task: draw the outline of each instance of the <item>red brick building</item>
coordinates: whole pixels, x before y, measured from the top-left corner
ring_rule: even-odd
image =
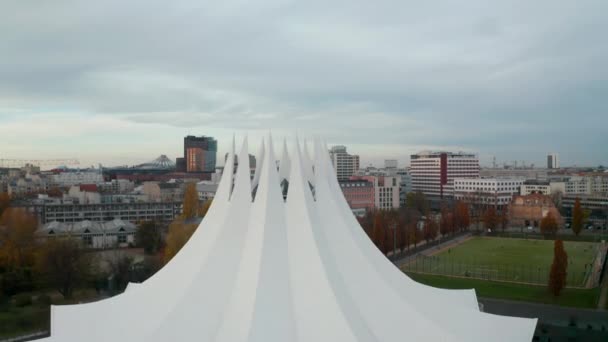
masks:
[[[358,179],[354,180],[342,180],[339,182],[345,198],[352,210],[360,210],[373,209],[375,205],[375,198],[374,196],[375,192],[374,183],[364,179]]]
[[[550,196],[534,193],[533,194],[521,196],[514,196],[509,209],[510,219],[510,223],[514,226],[526,226],[539,227],[542,219],[550,212],[556,219],[560,227],[564,224],[563,219],[553,202]]]

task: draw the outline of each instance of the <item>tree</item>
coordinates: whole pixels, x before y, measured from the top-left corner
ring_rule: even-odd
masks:
[[[0,218],[0,247],[0,265],[4,265],[9,268],[19,268],[32,266],[34,263],[34,253],[36,245],[35,231],[38,225],[37,219],[26,210],[21,208],[9,208],[5,210]]]
[[[387,251],[385,250],[386,228],[385,226],[386,222],[384,216],[382,212],[378,210],[374,214],[374,221],[372,235],[372,240],[376,246],[382,253],[386,254]]]
[[[485,210],[483,221],[484,219],[484,227],[487,229],[493,230],[498,226],[499,220],[496,210],[492,205]]]
[[[115,293],[122,293],[126,288],[130,280],[131,271],[134,260],[133,258],[122,251],[118,250],[118,249],[107,255],[106,260],[107,264],[115,286]]]
[[[418,210],[422,215],[426,215],[430,210],[430,206],[428,201],[424,193],[418,191],[416,192],[411,192],[406,195],[406,206]]]
[[[187,242],[193,234],[197,228],[197,224],[186,224],[183,219],[179,219],[170,224],[168,234],[166,238],[166,244],[164,252],[164,262],[167,263],[176,255]]]
[[[419,232],[417,225],[417,224],[411,223],[408,229],[410,243],[413,243],[415,249],[421,238],[420,230]]]
[[[540,232],[546,236],[554,236],[557,232],[558,228],[558,224],[555,218],[551,212],[550,212],[541,220],[540,227]]]
[[[144,249],[145,254],[153,254],[157,252],[161,249],[162,241],[161,230],[159,226],[156,222],[152,221],[147,221],[140,224],[136,232],[136,245]]]
[[[197,215],[200,217],[204,217],[208,211],[212,203],[212,200],[207,200],[200,204]]]
[[[52,187],[54,188],[49,189],[46,193],[49,197],[60,198],[63,196],[64,192],[62,189],[56,187]]]
[[[440,227],[439,227],[441,235],[444,236],[452,232],[454,224],[453,215],[450,211],[446,206],[444,206],[441,211]]]
[[[399,209],[397,213],[397,225],[399,232],[399,242],[398,247],[402,250],[409,249],[409,245],[414,241],[411,238],[411,229],[415,229],[417,223],[420,219],[420,213],[414,208],[405,207]]]
[[[50,238],[42,245],[37,260],[37,268],[41,274],[45,276],[50,286],[54,287],[62,294],[64,298],[71,298],[75,288],[88,280],[92,274],[92,260],[90,256],[77,240],[68,237],[64,238]]]
[[[461,231],[469,229],[471,219],[470,218],[469,209],[469,205],[466,203],[461,201],[457,201],[455,206],[454,215],[454,224],[457,229]]]
[[[10,196],[8,193],[4,192],[2,193],[0,193],[0,215],[1,217],[3,213],[10,205]]]
[[[183,218],[188,219],[196,217],[199,209],[199,204],[198,193],[196,189],[196,183],[188,183],[185,190],[184,194],[183,207]]]
[[[428,243],[436,238],[438,233],[438,226],[434,219],[427,217],[427,218],[424,225],[423,236],[426,242]]]
[[[550,271],[548,286],[551,293],[555,296],[559,296],[559,295],[566,284],[567,270],[567,266],[568,262],[567,257],[567,253],[565,252],[562,240],[555,240],[554,245],[554,256]]]
[[[583,228],[584,213],[581,207],[580,200],[577,196],[572,212],[572,229],[574,233],[578,236],[582,230]]]
[[[502,231],[504,232],[507,227],[509,223],[509,215],[508,210],[507,208],[503,208],[500,215],[499,220],[501,227]]]

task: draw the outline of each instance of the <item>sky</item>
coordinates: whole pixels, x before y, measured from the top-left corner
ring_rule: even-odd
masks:
[[[165,154],[174,159],[182,152],[183,135],[210,135],[218,138],[220,154],[226,151],[234,133],[238,141],[246,134],[254,151],[262,136],[271,131],[275,138],[321,136],[330,144],[346,145],[350,153],[360,154],[363,164],[381,164],[384,159],[398,159],[401,165],[409,165],[409,155],[425,149],[477,152],[483,164],[523,161],[543,165],[549,152],[558,152],[562,165],[608,165],[608,19],[608,0],[553,1],[546,0],[526,1],[449,0],[441,1],[331,1],[241,0],[206,1],[112,0],[90,2],[61,0],[49,1],[3,1],[0,12],[0,158],[42,159],[77,158],[85,165],[101,163],[108,165],[138,164]]]

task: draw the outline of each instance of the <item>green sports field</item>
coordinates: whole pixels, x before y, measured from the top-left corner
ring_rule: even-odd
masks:
[[[546,284],[553,257],[553,240],[532,240],[500,238],[475,237],[456,246],[441,250],[436,254],[416,259],[405,267],[405,271],[503,281]],[[589,276],[591,264],[596,256],[598,248],[597,243],[585,242],[573,242],[567,241],[563,243],[568,256],[568,271],[567,286],[576,287],[584,287]]]

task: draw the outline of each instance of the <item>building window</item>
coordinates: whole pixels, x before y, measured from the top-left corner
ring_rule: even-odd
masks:
[[[83,243],[87,246],[92,246],[93,242],[92,240],[92,236],[90,235],[85,235],[82,237]]]

